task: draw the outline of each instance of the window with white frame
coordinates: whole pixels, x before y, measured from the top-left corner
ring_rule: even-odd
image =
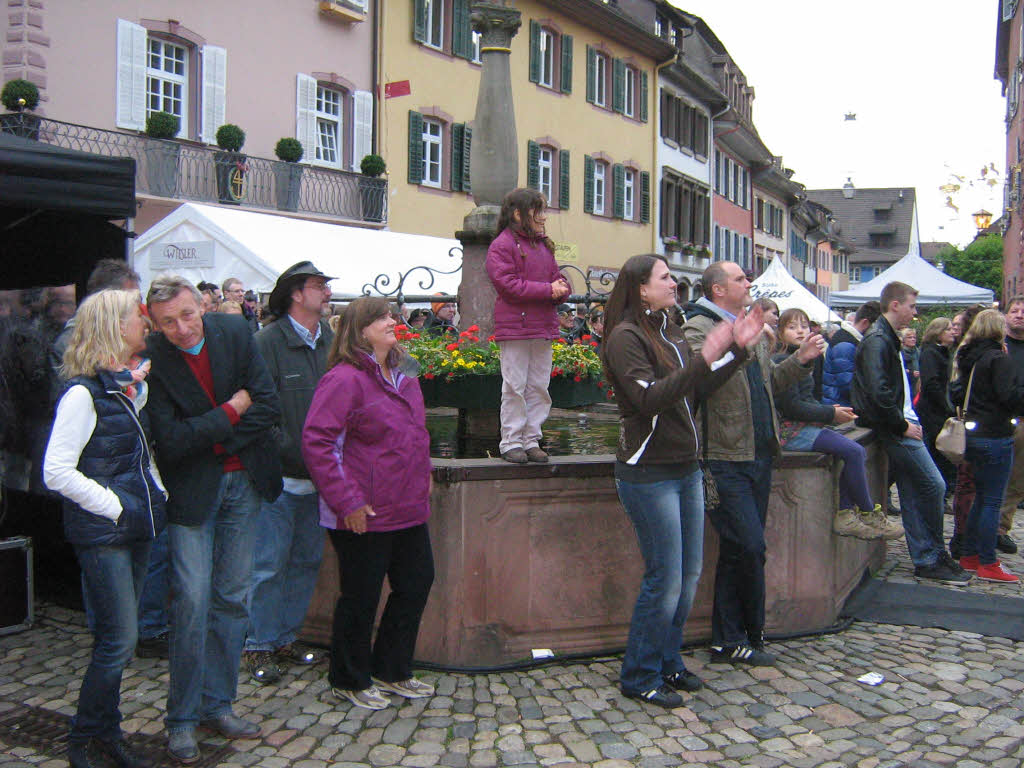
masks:
[[[317,85],[316,102],[316,163],[333,167],[341,167],[342,162],[341,141],[343,134],[343,113],[344,95],[341,91]]]
[[[626,117],[633,117],[635,114],[636,95],[637,89],[636,85],[637,77],[637,72],[633,67],[625,66],[624,87],[624,107],[623,112]]]
[[[594,193],[594,200],[593,213],[599,215],[605,215],[606,181],[606,177],[607,165],[602,162],[596,162],[594,166],[594,183],[593,187]]]
[[[554,153],[552,149],[547,147],[541,147],[539,151],[538,167],[539,175],[539,190],[550,206],[553,200],[556,205],[558,200],[553,197],[553,182],[554,160]]]
[[[442,163],[443,157],[442,148],[443,126],[441,122],[427,118],[423,118],[422,147],[422,185],[441,188],[442,182]]]
[[[147,116],[153,113],[163,111],[179,117],[182,129],[186,127],[188,115],[188,52],[185,47],[157,38],[150,37],[147,41]]]
[[[482,63],[481,52],[481,33],[474,30],[472,33],[472,57],[471,61],[475,63]]]
[[[539,84],[550,88],[554,87],[555,57],[555,38],[551,31],[541,28],[539,37],[540,69]]]
[[[635,212],[635,172],[628,168],[624,170],[623,181],[623,218],[626,220],[633,220]]]
[[[426,37],[425,44],[439,49],[443,49],[444,41],[444,0],[425,0],[426,12]]]
[[[597,106],[603,107],[607,106],[607,90],[609,63],[608,57],[602,54],[597,54],[594,63],[594,80],[595,86],[594,93],[595,97],[594,102]]]

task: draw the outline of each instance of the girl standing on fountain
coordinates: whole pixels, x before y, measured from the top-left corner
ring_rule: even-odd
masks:
[[[634,526],[646,569],[632,617],[620,681],[623,695],[670,709],[683,704],[678,691],[697,691],[702,681],[686,668],[680,656],[684,623],[693,601],[702,565],[704,503],[699,447],[692,406],[726,381],[746,358],[745,348],[761,334],[764,322],[759,306],[733,323],[723,322],[710,331],[699,354],[692,353],[679,327],[668,321],[667,311],[676,304],[676,285],[662,255],[637,255],[625,261],[605,309],[605,340],[601,355],[606,377],[614,387],[621,425],[615,472],[617,492]]]
[[[503,383],[500,416],[501,436],[499,449],[504,460],[518,464],[548,462],[548,454],[540,448],[541,427],[550,412],[551,399],[548,393],[552,361],[552,341],[560,336],[556,308],[569,293],[568,283],[559,271],[554,257],[553,244],[545,233],[545,197],[535,190],[520,188],[506,194],[497,225],[499,233],[488,249],[485,268],[497,292],[494,313],[495,338],[499,346]]]

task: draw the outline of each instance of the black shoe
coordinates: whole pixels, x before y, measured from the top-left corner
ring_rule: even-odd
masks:
[[[100,768],[102,764],[95,752],[92,740],[74,741],[69,742],[68,751],[68,759],[70,768]]]
[[[758,650],[748,645],[739,645],[726,647],[718,646],[711,646],[711,662],[716,663],[745,664],[752,666],[774,666],[776,661],[774,656],[762,650]]]
[[[165,632],[151,638],[140,638],[136,646],[135,655],[140,658],[152,658],[169,659],[169,641],[168,634]]]
[[[963,556],[961,535],[955,534],[950,538],[949,545],[949,553],[954,560],[959,560],[959,558]]]
[[[628,698],[646,702],[668,709],[672,709],[681,706],[683,702],[682,697],[667,685],[663,684],[657,688],[644,692],[639,692],[635,693],[624,690],[621,692]]]
[[[1018,551],[1018,546],[1008,534],[998,534],[996,542],[996,549],[1001,552],[1008,554],[1016,554]]]
[[[916,566],[914,573],[915,577],[957,586],[965,586],[971,581],[972,575],[959,567],[955,571],[941,556],[935,564],[928,566]]]
[[[959,575],[969,573],[960,565],[959,560],[953,558],[950,553],[949,553],[944,550],[940,550],[940,561],[946,565],[951,570]]]
[[[151,763],[143,758],[130,748],[124,739],[108,741],[100,739],[95,739],[96,746],[120,768],[149,768]]]
[[[703,683],[699,677],[693,673],[685,669],[678,672],[668,675],[663,678],[666,685],[677,691],[695,692],[703,687]]]

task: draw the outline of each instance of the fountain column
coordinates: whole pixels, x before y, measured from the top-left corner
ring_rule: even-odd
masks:
[[[485,1],[472,3],[472,26],[481,36],[482,69],[471,144],[470,177],[473,198],[476,206],[464,219],[463,229],[455,233],[463,248],[462,280],[459,291],[460,326],[464,329],[475,324],[479,326],[481,339],[493,334],[493,312],[495,292],[485,271],[486,251],[497,233],[497,222],[503,197],[518,185],[518,146],[511,83],[510,62],[511,42],[521,26],[521,12],[513,7],[511,0]]]

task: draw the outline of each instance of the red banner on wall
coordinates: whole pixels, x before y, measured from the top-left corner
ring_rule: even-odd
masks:
[[[410,95],[411,93],[411,86],[409,80],[403,80],[401,81],[395,81],[384,84],[385,98],[389,98]]]

